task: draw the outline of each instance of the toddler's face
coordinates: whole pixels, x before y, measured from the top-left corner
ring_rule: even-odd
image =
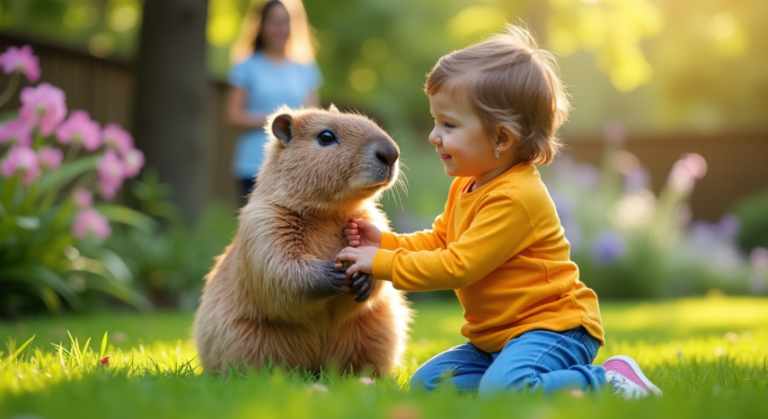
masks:
[[[431,112],[435,122],[435,126],[429,136],[429,141],[434,145],[445,167],[446,174],[453,177],[481,177],[499,165],[493,155],[493,148],[491,139],[484,129],[482,122],[466,99],[454,99],[441,90],[429,96]]]

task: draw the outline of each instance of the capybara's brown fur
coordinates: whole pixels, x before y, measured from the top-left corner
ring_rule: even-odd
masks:
[[[240,215],[237,235],[210,272],[195,319],[193,335],[204,370],[228,372],[228,364],[261,368],[267,361],[285,368],[303,367],[310,371],[333,367],[357,373],[368,370],[376,375],[389,374],[397,364],[404,350],[410,313],[403,295],[392,287],[390,282],[374,280],[370,298],[358,304],[347,286],[340,289],[332,274],[335,254],[346,245],[342,232],[349,218],[363,218],[383,230],[388,230],[388,222],[376,203],[381,191],[396,182],[399,151],[392,139],[372,121],[360,115],[342,113],[332,107],[329,111],[317,109],[292,110],[284,107],[273,114],[266,125],[270,138],[264,162],[257,176],[257,183]]]

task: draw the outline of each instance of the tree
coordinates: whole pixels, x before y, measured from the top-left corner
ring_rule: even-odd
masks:
[[[206,198],[207,182],[210,177],[206,137],[209,133],[207,116],[208,112],[210,84],[206,69],[206,28],[208,8],[208,0],[161,0],[163,1],[145,1],[138,59],[136,63],[135,135],[139,147],[146,153],[148,166],[157,168],[161,181],[172,185],[171,200],[180,206],[188,223],[195,220]]]

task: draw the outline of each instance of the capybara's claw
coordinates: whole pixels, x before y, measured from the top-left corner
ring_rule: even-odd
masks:
[[[352,280],[351,289],[350,293],[358,295],[358,297],[354,300],[357,302],[362,302],[366,300],[370,295],[373,288],[373,282],[374,280],[372,276],[362,272],[358,272],[352,276]]]
[[[337,262],[331,261],[323,263],[323,270],[322,274],[325,279],[315,284],[315,291],[314,295],[319,298],[323,298],[335,295],[349,293],[352,285],[352,280],[346,276],[346,269],[337,269],[336,266]]]

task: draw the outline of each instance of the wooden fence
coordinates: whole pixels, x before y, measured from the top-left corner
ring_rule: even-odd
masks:
[[[696,185],[692,198],[692,211],[695,219],[716,220],[728,211],[739,198],[768,188],[768,163],[764,161],[768,156],[768,129],[757,132],[724,132],[707,136],[682,133],[671,135],[637,137],[630,134],[625,147],[637,156],[650,173],[654,190],[658,191],[665,181],[672,165],[683,153],[698,152],[708,161],[709,174]],[[86,109],[99,123],[116,122],[131,130],[132,125],[133,87],[133,69],[131,63],[113,59],[96,58],[86,52],[38,40],[0,33],[0,51],[4,51],[9,45],[31,44],[39,57],[42,70],[42,81],[58,86],[66,92],[68,109]],[[212,180],[208,192],[210,198],[222,200],[234,206],[238,204],[238,188],[231,175],[230,167],[236,133],[226,126],[223,116],[224,102],[227,86],[223,81],[211,81],[210,128]],[[599,164],[601,159],[603,144],[599,138],[566,138],[572,155],[578,160]],[[15,99],[3,107],[0,113],[19,106]],[[0,75],[0,90],[7,84],[7,76]]]

